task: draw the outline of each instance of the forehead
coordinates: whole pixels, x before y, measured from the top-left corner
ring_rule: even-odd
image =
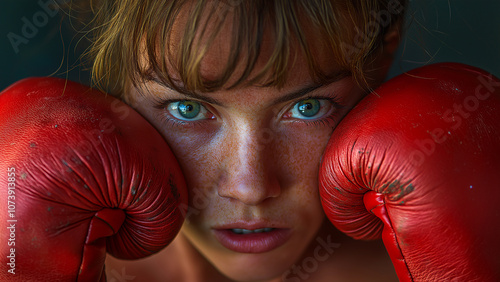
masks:
[[[194,6],[187,4],[181,9],[172,26],[167,53],[171,57],[169,61],[169,75],[175,79],[181,80],[182,72],[187,72],[186,68],[194,68],[203,80],[210,81],[216,80],[230,72],[231,74],[226,84],[231,85],[250,68],[250,73],[246,80],[251,81],[265,69],[267,70],[263,80],[276,75],[284,70],[279,66],[286,66],[288,77],[286,84],[292,81],[294,84],[311,80],[311,64],[295,32],[281,32],[276,26],[276,22],[284,19],[277,19],[269,13],[260,23],[256,23],[253,17],[244,17],[237,13],[237,9],[215,0],[218,5],[205,10],[198,18],[198,27],[193,30],[191,24]],[[337,73],[340,68],[336,58],[326,40],[323,32],[299,13],[296,22],[303,33],[307,35],[306,47],[311,56],[316,62],[318,70],[327,75]],[[250,59],[252,51],[259,50],[255,62]],[[261,24],[261,30],[255,30],[257,24]],[[258,32],[259,34],[254,36],[246,33]],[[185,40],[190,40],[188,45]],[[270,67],[271,63],[277,64]]]

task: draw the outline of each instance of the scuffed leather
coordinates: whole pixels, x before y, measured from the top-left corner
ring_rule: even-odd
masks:
[[[323,207],[330,221],[339,229],[354,238],[368,240],[382,238],[401,281],[500,281],[500,209],[498,203],[500,193],[500,80],[477,68],[455,63],[441,63],[423,67],[401,75],[387,82],[360,102],[335,129],[325,152],[320,171],[320,191]]]
[[[0,93],[0,221],[3,225],[8,219],[7,206],[7,168],[15,168],[16,275],[4,272],[10,248],[7,244],[8,233],[3,227],[0,233],[0,261],[2,265],[1,281],[105,281],[104,262],[107,251],[118,258],[131,259],[145,257],[161,250],[175,237],[183,222],[183,208],[187,206],[187,193],[184,179],[179,166],[162,136],[135,111],[111,96],[76,83],[54,78],[28,78],[17,83]]]

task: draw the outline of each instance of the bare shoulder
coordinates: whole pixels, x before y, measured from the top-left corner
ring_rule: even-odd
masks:
[[[108,255],[106,261],[106,274],[109,281],[149,281],[153,282],[168,281],[188,281],[192,282],[215,281],[225,282],[230,280],[223,276],[193,247],[180,232],[170,245],[158,253],[149,257],[137,260],[121,260]]]
[[[312,243],[307,253],[303,256],[301,260],[291,267],[282,277],[282,282],[315,281],[382,281],[386,282],[391,281],[398,281],[394,268],[390,259],[381,240],[373,241],[365,241],[355,240],[343,234],[330,225],[323,228]]]
[[[124,260],[118,259],[108,254],[105,263],[107,280],[110,281],[182,281],[182,274],[180,270],[179,260],[174,259],[179,255],[177,252],[176,244],[172,244],[156,254],[143,259],[133,260]]]

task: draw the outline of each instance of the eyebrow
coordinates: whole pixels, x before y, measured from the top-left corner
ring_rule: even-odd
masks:
[[[339,71],[333,75],[328,78],[324,83],[315,83],[311,85],[309,85],[296,91],[290,93],[275,100],[274,99],[274,104],[277,104],[285,102],[306,96],[308,94],[320,88],[325,87],[332,83],[336,82],[342,79],[351,75],[350,72],[346,71]]]
[[[287,94],[274,100],[272,104],[277,104],[285,102],[299,98],[305,96],[310,93],[318,89],[340,80],[348,76],[350,76],[350,72],[344,71],[340,71],[329,77],[325,83],[315,83],[311,85],[308,85],[300,89]],[[211,97],[208,97],[186,89],[182,87],[176,87],[175,89],[169,85],[165,83],[156,76],[152,76],[150,79],[158,84],[167,88],[174,91],[179,91],[183,95],[189,98],[200,100],[214,105],[223,106],[221,102]]]
[[[190,98],[199,100],[212,104],[220,106],[222,106],[222,103],[213,98],[205,96],[178,86],[178,87],[174,88],[171,86],[165,83],[157,77],[156,76],[152,76],[151,75],[150,80],[156,82],[156,83],[173,91],[180,92],[180,95],[181,94]]]

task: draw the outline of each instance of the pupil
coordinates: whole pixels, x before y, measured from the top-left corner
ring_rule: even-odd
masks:
[[[309,99],[299,102],[298,107],[300,114],[306,117],[310,117],[314,116],[319,112],[320,108],[320,103],[318,100],[314,99]]]
[[[181,101],[178,105],[178,111],[181,116],[188,119],[192,119],[196,117],[200,112],[200,106],[197,102],[185,101]]]

